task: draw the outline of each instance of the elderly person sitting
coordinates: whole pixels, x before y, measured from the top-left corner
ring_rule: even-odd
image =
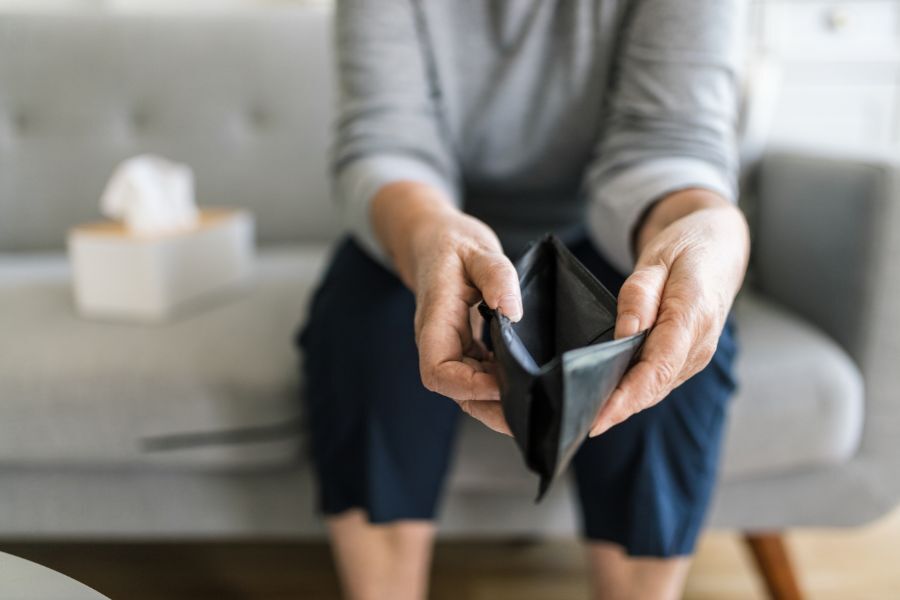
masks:
[[[342,98],[334,163],[336,193],[352,234],[336,250],[298,339],[304,351],[306,389],[321,510],[325,513],[346,595],[353,598],[422,598],[425,594],[435,515],[460,410],[506,434],[493,362],[480,340],[480,321],[472,306],[483,300],[515,321],[524,318],[517,276],[511,262],[529,239],[552,230],[618,298],[617,338],[650,328],[643,352],[596,418],[590,436],[573,461],[597,597],[672,598],[680,593],[714,484],[728,401],[732,393],[735,342],[728,314],[746,267],[749,243],[746,222],[735,205],[736,48],[741,17],[738,0],[433,0],[350,0],[338,2],[337,37]]]

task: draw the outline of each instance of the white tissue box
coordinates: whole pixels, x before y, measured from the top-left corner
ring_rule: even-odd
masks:
[[[200,212],[197,226],[183,232],[145,236],[132,235],[123,224],[112,221],[84,225],[71,229],[68,238],[69,257],[72,265],[76,303],[80,312],[87,317],[110,318],[126,318],[149,321],[163,320],[188,303],[206,297],[215,292],[238,286],[248,275],[252,264],[254,243],[253,216],[247,211],[223,209],[205,209]]]

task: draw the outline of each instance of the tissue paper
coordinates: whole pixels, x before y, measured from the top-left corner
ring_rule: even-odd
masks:
[[[170,233],[192,228],[196,225],[198,216],[194,195],[194,176],[190,167],[158,156],[147,154],[130,158],[119,165],[113,173],[102,195],[100,205],[101,211],[105,216],[122,221],[131,234],[146,236]]]

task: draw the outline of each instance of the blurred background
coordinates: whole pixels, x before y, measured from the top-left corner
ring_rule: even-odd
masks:
[[[0,552],[0,597],[26,597],[9,591],[18,556],[42,565],[29,581],[82,598],[52,571],[67,574],[111,598],[329,598],[337,595],[334,571],[313,506],[292,337],[333,240],[340,235],[328,195],[327,154],[334,104],[330,38],[331,2],[292,0],[0,0]],[[741,123],[742,203],[752,224],[754,251],[750,275],[736,307],[743,342],[740,391],[734,404],[719,493],[687,587],[688,598],[887,598],[900,596],[900,511],[900,375],[900,319],[895,308],[900,289],[900,0],[758,0],[749,3],[746,69]],[[439,598],[583,598],[588,593],[569,492],[564,486],[538,507],[531,503],[532,485],[512,445],[473,426],[463,432],[441,525],[432,595]],[[115,168],[125,159],[148,152],[191,167],[201,218],[193,230],[136,241],[126,228],[103,226],[100,199]]]
[[[56,11],[127,10],[143,12],[191,12],[204,11],[221,12],[248,9],[269,9],[294,5],[313,4],[328,4],[328,0],[191,0],[179,2],[175,0],[55,0],[5,0],[0,6],[6,11],[36,12],[45,11]]]

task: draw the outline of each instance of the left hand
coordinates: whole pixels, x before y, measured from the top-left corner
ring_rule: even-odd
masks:
[[[657,404],[674,389],[706,366],[714,354],[721,330],[745,274],[749,251],[749,235],[746,221],[739,209],[713,192],[690,188],[667,196],[651,209],[637,235],[638,260],[634,271],[624,283],[619,294],[615,338],[623,338],[645,329],[650,329],[639,359],[629,370],[595,418],[589,436],[597,436],[636,413]]]

